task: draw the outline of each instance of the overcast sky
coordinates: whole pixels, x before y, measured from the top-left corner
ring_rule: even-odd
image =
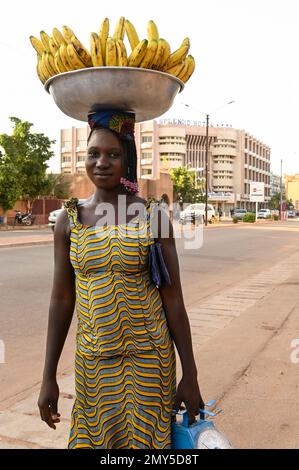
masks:
[[[30,35],[38,36],[40,29],[51,34],[53,26],[60,28],[66,23],[73,29],[81,41],[88,46],[90,31],[97,31],[104,17],[109,17],[113,28],[118,16],[125,16],[133,22],[141,38],[146,37],[146,27],[148,19],[155,19],[161,36],[170,42],[172,49],[176,49],[185,36],[189,36],[191,41],[190,52],[197,61],[196,71],[181,94],[177,96],[175,104],[166,117],[204,120],[205,113],[210,112],[212,123],[229,123],[234,127],[247,130],[272,148],[272,170],[279,174],[281,158],[285,174],[299,172],[298,129],[299,91],[299,0],[203,0],[177,2],[173,0],[153,0],[149,2],[114,0],[107,1],[91,0],[87,1],[66,0],[43,3],[33,0],[2,2],[1,7],[0,48],[1,53],[0,122],[0,132],[10,132],[9,116],[15,116],[34,123],[34,131],[43,132],[53,139],[59,140],[59,129],[85,124],[67,117],[57,108],[52,99],[44,90],[36,75],[36,57],[28,39]],[[58,154],[50,167],[58,171]],[[231,100],[236,100],[233,104],[211,112]],[[188,103],[193,109],[184,107],[182,103]]]

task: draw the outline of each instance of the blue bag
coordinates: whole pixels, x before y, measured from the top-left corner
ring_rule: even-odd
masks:
[[[189,426],[188,423],[188,415],[187,410],[176,412],[174,410],[174,414],[183,415],[183,421],[180,423],[176,421],[172,423],[171,428],[172,449],[232,449],[233,447],[227,438],[217,430],[212,421],[206,421],[205,415],[212,417],[216,416],[221,411],[219,410],[215,413],[205,410],[200,410],[199,419]],[[213,400],[204,405],[210,407],[217,401]]]

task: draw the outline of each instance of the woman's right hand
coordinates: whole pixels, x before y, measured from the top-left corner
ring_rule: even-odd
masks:
[[[60,418],[59,420],[60,415],[57,410],[59,394],[59,388],[56,379],[47,379],[43,380],[38,401],[38,405],[40,413],[41,419],[47,423],[50,428],[56,429],[55,423],[60,423]]]

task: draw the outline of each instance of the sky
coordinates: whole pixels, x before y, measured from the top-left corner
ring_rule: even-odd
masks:
[[[41,30],[51,33],[53,26],[60,28],[65,24],[71,27],[82,42],[88,47],[90,31],[97,31],[103,19],[108,16],[113,29],[118,17],[124,16],[133,22],[141,39],[145,38],[148,19],[153,19],[158,25],[160,36],[168,40],[173,51],[179,46],[184,37],[189,36],[191,44],[190,53],[195,57],[197,66],[184,91],[178,95],[167,117],[204,121],[206,113],[210,113],[211,123],[227,123],[236,128],[244,129],[272,148],[272,171],[280,174],[280,160],[283,159],[283,173],[291,174],[299,172],[298,132],[299,88],[299,0],[204,0],[178,2],[174,0],[152,0],[148,3],[132,0],[125,2],[121,0],[105,1],[91,0],[87,2],[74,0],[53,1],[49,4],[41,4],[38,0],[1,2],[0,50],[1,54],[0,121],[0,132],[11,132],[9,116],[15,116],[33,123],[35,132],[42,132],[58,142],[53,148],[56,155],[50,162],[51,171],[59,171],[58,146],[60,128],[80,127],[86,124],[66,117],[56,106],[52,98],[44,89],[36,74],[36,57],[29,40],[30,35],[38,36]],[[232,99],[235,103],[224,107]]]

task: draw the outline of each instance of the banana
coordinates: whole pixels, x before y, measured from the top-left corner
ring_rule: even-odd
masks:
[[[30,41],[33,47],[36,51],[39,56],[43,56],[42,55],[45,50],[45,48],[42,42],[37,38],[33,36],[30,36]]]
[[[51,75],[47,68],[45,64],[45,59],[44,52],[43,54],[39,61],[39,68],[42,75],[45,79],[46,82],[51,76]]]
[[[141,68],[151,68],[153,62],[158,46],[158,42],[156,39],[152,39],[154,40],[149,41],[149,43],[144,57],[140,65]]]
[[[37,74],[41,82],[44,84],[46,80],[46,78],[41,67],[41,56],[37,56],[38,61],[37,64]]]
[[[125,30],[124,25],[125,19],[122,15],[118,21],[116,25],[113,37],[116,41],[119,39],[123,41],[124,37]]]
[[[64,37],[60,31],[56,28],[54,27],[52,31],[52,36],[53,40],[58,48],[60,48],[61,44],[65,44],[66,45],[67,43],[64,38]]]
[[[40,32],[41,41],[45,49],[49,51],[50,50],[49,45],[50,36],[47,33],[43,31]]]
[[[117,55],[116,44],[114,39],[110,37],[107,38],[106,47],[106,66],[116,66],[117,64]]]
[[[131,48],[132,52],[135,48],[140,42],[138,35],[135,28],[132,23],[128,20],[125,20],[124,27],[125,25],[125,29]]]
[[[127,53],[126,48],[122,40],[118,39],[116,42],[117,56],[117,65],[119,66],[126,67],[128,63]]]
[[[185,60],[185,63],[187,63],[187,70],[185,74],[180,77],[183,82],[186,83],[189,79],[193,73],[195,68],[195,60],[192,55],[188,55]]]
[[[139,67],[146,53],[147,48],[148,44],[148,40],[147,39],[143,39],[134,49],[128,59],[128,66],[131,67]]]
[[[170,55],[168,60],[163,68],[167,69],[171,68],[183,61],[186,57],[188,53],[190,47],[190,43],[189,38],[185,38],[182,43],[180,47]]]
[[[164,42],[164,49],[163,58],[162,56],[160,67],[162,71],[169,58],[171,53],[171,51],[169,43],[165,40],[163,40]]]
[[[178,77],[180,73],[181,73],[184,68],[185,64],[185,62],[184,61],[169,69],[164,70],[165,72],[175,76]]]
[[[158,41],[158,46],[154,59],[152,63],[152,69],[159,70],[163,69],[162,68],[162,61],[166,59],[165,58],[166,56],[169,57],[169,48],[168,50],[169,45],[164,39],[160,38]]]
[[[56,44],[53,39],[54,38],[50,38],[49,41],[49,49],[51,53],[53,56],[54,58],[56,53],[58,49],[58,47],[56,45]]]
[[[102,56],[104,65],[106,65],[106,43],[109,36],[109,29],[110,27],[108,18],[105,18],[102,23],[100,29],[99,35],[99,39],[100,43]]]
[[[46,63],[48,67],[48,69],[54,72],[53,75],[55,75],[59,73],[59,71],[56,67],[53,55],[49,52],[47,52],[46,55]]]
[[[92,66],[92,60],[90,55],[86,48],[83,45],[74,34],[71,39],[71,43],[72,43],[80,59],[86,67],[88,67]]]
[[[73,70],[77,70],[79,69],[86,68],[85,64],[83,63],[81,59],[78,55],[74,46],[73,43],[69,43],[67,46],[67,52],[68,60]]]
[[[67,46],[65,44],[61,44],[60,48],[59,49],[59,55],[63,65],[67,72],[68,71],[72,71],[73,69],[72,64],[71,66],[70,60],[68,56],[67,50]]]
[[[158,42],[159,38],[159,34],[158,29],[154,21],[152,20],[151,19],[148,23],[147,29],[148,39],[149,41],[153,39],[157,40]]]
[[[60,49],[58,49],[54,57],[54,60],[56,68],[61,73],[67,72],[68,70],[64,65],[60,56]]]
[[[71,42],[72,36],[75,36],[74,31],[73,33],[72,29],[65,25],[64,25],[62,29],[63,35],[64,38],[67,44]]]
[[[91,56],[93,66],[102,66],[104,65],[102,55],[100,42],[97,33],[93,32],[92,32],[90,36]]]
[[[56,71],[51,68],[51,65],[48,59],[48,56],[49,52],[45,51],[42,55],[42,62],[45,72],[46,77],[47,75],[47,79],[55,75],[56,75]]]

